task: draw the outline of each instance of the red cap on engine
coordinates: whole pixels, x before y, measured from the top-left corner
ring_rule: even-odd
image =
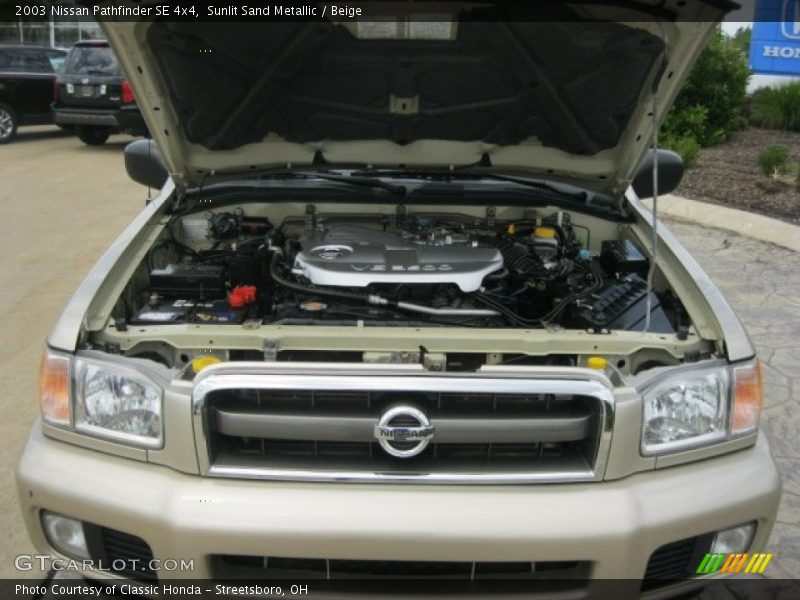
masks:
[[[257,288],[254,286],[237,286],[228,294],[228,300],[231,307],[236,308],[241,308],[255,301],[256,299]]]

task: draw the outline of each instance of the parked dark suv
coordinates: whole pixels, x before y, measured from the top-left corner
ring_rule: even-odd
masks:
[[[54,83],[57,71],[67,54],[65,50],[55,49],[38,46],[12,45],[0,45],[0,144],[10,142],[15,136],[19,125],[51,123],[52,118],[50,107],[53,97]]]
[[[125,78],[118,62],[108,43],[104,41],[85,41],[78,43],[71,49],[58,79],[53,107],[55,123],[61,126],[74,126],[77,136],[85,143],[91,145],[103,144],[112,133],[125,132],[134,135],[144,135],[146,130],[129,83]]]

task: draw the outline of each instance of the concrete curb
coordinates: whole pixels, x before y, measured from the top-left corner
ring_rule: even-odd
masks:
[[[689,221],[704,226],[731,231],[738,234],[784,247],[800,253],[800,227],[775,219],[740,210],[693,200],[670,194],[659,197],[659,214]],[[648,199],[643,202],[652,210],[652,199]]]

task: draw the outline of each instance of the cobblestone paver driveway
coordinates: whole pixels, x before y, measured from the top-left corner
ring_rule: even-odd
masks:
[[[784,487],[777,525],[773,531],[769,549],[776,556],[766,572],[771,577],[800,579],[800,254],[775,246],[726,232],[668,220],[669,227],[694,256],[722,291],[745,325],[759,351],[765,379],[765,410],[760,424],[769,437],[772,450],[783,476]]]

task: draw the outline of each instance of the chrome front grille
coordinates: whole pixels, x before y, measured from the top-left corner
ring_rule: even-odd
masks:
[[[194,395],[195,432],[203,473],[212,476],[265,479],[493,483],[589,481],[602,478],[613,419],[613,396],[602,379],[578,369],[575,378],[556,378],[551,368],[470,375],[430,374],[420,371],[359,369],[356,373],[343,369],[305,371],[263,365],[236,372],[217,366],[196,383]],[[433,432],[430,440],[416,456],[396,457],[378,443],[376,426],[382,414],[397,406],[412,407],[426,415]],[[394,440],[391,448],[414,448],[417,440]],[[392,421],[392,428],[414,427],[401,419]]]

